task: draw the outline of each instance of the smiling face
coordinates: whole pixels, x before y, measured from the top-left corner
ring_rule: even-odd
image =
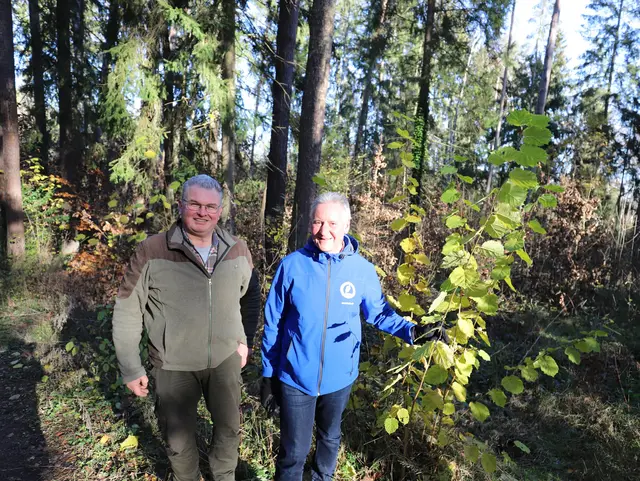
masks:
[[[311,234],[314,244],[322,251],[328,253],[337,253],[341,251],[343,246],[344,235],[348,232],[350,225],[350,220],[344,207],[337,203],[324,203],[317,206],[311,220]]]
[[[221,194],[215,190],[202,188],[197,186],[191,186],[186,193],[185,199],[179,200],[178,203],[184,229],[190,239],[196,246],[201,247],[207,246],[211,244],[212,235],[218,222],[221,212]]]

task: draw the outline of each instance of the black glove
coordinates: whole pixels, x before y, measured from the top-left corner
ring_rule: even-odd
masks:
[[[269,415],[273,414],[280,403],[280,382],[277,378],[269,377],[263,377],[261,383],[260,398],[261,404],[265,409]]]
[[[416,339],[421,343],[440,340],[449,345],[450,341],[445,328],[442,322],[433,324],[415,325],[412,330],[412,339],[415,343]]]

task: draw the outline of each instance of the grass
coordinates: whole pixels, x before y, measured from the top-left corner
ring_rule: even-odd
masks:
[[[63,289],[53,288],[57,283],[28,280],[35,273],[32,267],[27,273],[1,276],[3,292],[8,294],[0,305],[0,343],[6,350],[11,343],[31,346],[44,375],[34,388],[40,426],[48,447],[51,467],[46,478],[60,481],[136,479],[154,481],[165,478],[167,462],[153,412],[153,399],[134,399],[118,382],[109,331],[110,311],[102,307],[84,308],[82,316],[70,313],[71,306]],[[635,472],[640,460],[640,373],[634,308],[621,314],[602,343],[601,353],[584,354],[580,365],[574,365],[559,352],[556,356],[561,371],[553,378],[543,377],[536,383],[528,383],[523,394],[513,397],[503,410],[490,403],[491,416],[483,423],[462,422],[461,428],[487,443],[500,460],[494,479],[544,481],[637,480]],[[335,479],[353,481],[396,480],[402,468],[410,480],[467,481],[489,479],[478,463],[470,463],[456,446],[412,445],[410,458],[402,458],[401,435],[390,436],[376,426],[376,407],[380,394],[368,383],[360,405],[346,413],[343,425],[344,438]],[[539,349],[563,343],[584,331],[600,327],[608,320],[588,310],[574,317],[560,316],[538,304],[516,309],[491,321],[492,359],[473,379],[470,391],[482,393],[499,384],[505,365],[517,365],[528,350],[535,357]],[[238,480],[272,480],[278,436],[277,421],[267,417],[258,404],[259,358],[244,373],[242,440]],[[210,437],[213,427],[202,403],[198,428],[202,440]],[[121,444],[132,434],[139,441],[136,449],[122,449]],[[516,440],[529,447],[529,455],[516,447]],[[77,351],[65,349],[71,340]],[[206,451],[206,443],[200,443],[201,450]]]

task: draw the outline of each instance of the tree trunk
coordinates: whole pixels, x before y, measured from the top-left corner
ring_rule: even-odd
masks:
[[[20,173],[20,151],[18,131],[18,122],[15,77],[12,15],[11,0],[0,0],[0,152],[0,204],[4,221],[3,230],[6,238],[1,240],[6,243],[6,252],[9,257],[17,258],[23,255],[25,250],[24,219],[22,200]]]
[[[105,42],[102,44],[103,56],[100,78],[100,83],[103,89],[105,89],[109,72],[112,65],[113,57],[109,50],[117,44],[119,29],[121,19],[119,3],[115,0],[111,0],[109,4],[109,10],[106,28],[104,35]]]
[[[44,85],[43,50],[40,23],[40,10],[38,4],[38,0],[29,0],[29,15],[31,42],[31,62],[34,92],[34,115],[37,127],[40,134],[39,157],[44,168],[48,171],[49,167],[49,160],[48,156],[49,146],[49,134],[47,129],[46,116],[46,109]]]
[[[365,130],[368,116],[370,99],[373,89],[372,79],[375,73],[376,66],[379,58],[386,48],[388,38],[386,30],[387,10],[388,0],[381,0],[380,7],[379,18],[374,21],[374,33],[370,47],[366,73],[363,82],[364,86],[355,142],[351,165],[352,173],[350,177],[351,182],[350,191],[353,195],[355,192],[355,182],[357,172],[359,167],[358,162],[363,147]],[[365,172],[365,163],[363,158],[362,167],[362,172]]]
[[[232,0],[223,0],[223,21],[221,46],[223,51],[223,57],[221,75],[227,87],[226,97],[222,120],[222,159],[224,174],[225,199],[224,197],[225,210],[228,214],[226,225],[230,232],[235,233],[235,216],[233,199],[234,193],[234,164],[236,156],[235,133],[235,12],[236,1]]]
[[[75,182],[77,167],[73,152],[72,80],[71,73],[70,28],[70,9],[69,0],[57,0],[56,19],[58,56],[57,60],[58,76],[58,96],[59,104],[58,108],[59,138],[59,163],[64,177],[71,182]]]
[[[85,0],[72,0],[73,10],[72,36],[73,42],[73,62],[72,71],[75,77],[73,81],[73,88],[72,92],[74,96],[72,103],[76,106],[76,119],[75,119],[77,131],[74,140],[77,143],[74,150],[78,155],[84,151],[85,138],[88,128],[88,106],[87,97],[89,89],[86,88],[86,60],[84,44],[85,34],[85,21],[84,17],[85,7]],[[83,105],[80,111],[80,105]]]
[[[265,208],[265,250],[266,268],[275,267],[280,246],[275,240],[277,233],[283,228],[287,173],[288,136],[289,132],[291,98],[294,73],[294,59],[299,9],[299,0],[280,0],[277,34],[277,50],[275,60],[276,76],[272,86],[273,107],[270,146],[267,165],[268,169]]]
[[[164,159],[163,176],[164,177],[161,188],[165,188],[172,183],[174,179],[173,175],[179,165],[179,151],[180,141],[178,119],[180,115],[181,108],[180,104],[175,102],[174,90],[176,81],[176,74],[172,71],[170,71],[167,64],[173,59],[173,45],[176,32],[173,26],[167,25],[166,31],[162,37],[162,49],[163,59],[165,63],[164,70],[164,84],[166,96],[164,100],[163,109],[163,126],[166,133],[163,144]]]
[[[555,0],[555,2],[549,33],[543,69],[540,84],[538,99],[535,111],[536,114],[544,114],[545,108],[550,82],[553,63],[553,59],[556,41],[560,11],[560,0]]]
[[[499,114],[493,145],[493,151],[499,148],[501,144],[501,140],[500,136],[501,132],[502,119],[504,115],[506,100],[506,94],[508,79],[508,74],[509,56],[512,45],[512,38],[516,6],[517,0],[513,1],[507,46],[504,59],[504,69],[502,79],[502,87],[500,99]],[[489,164],[489,169],[485,193],[488,195],[491,190],[494,171],[494,164]]]
[[[258,123],[256,121],[259,115],[259,109],[263,84],[264,79],[262,75],[258,73],[258,79],[256,87],[256,101],[254,113],[254,122],[251,144],[250,156],[249,161],[249,175],[251,179],[255,173],[255,148],[257,140]]]
[[[414,160],[415,166],[413,170],[413,176],[417,181],[416,194],[412,196],[412,203],[419,205],[421,197],[422,179],[425,168],[426,155],[427,149],[427,138],[430,127],[430,92],[431,80],[432,60],[435,48],[434,42],[435,4],[435,0],[428,0],[427,5],[426,20],[423,47],[423,53],[419,95],[414,130],[414,139],[416,143],[414,150]]]
[[[464,93],[468,78],[468,72],[470,67],[475,44],[470,48],[463,77],[462,84],[458,98],[456,100],[454,114],[450,124],[447,149],[447,160],[450,165],[454,165],[454,160],[456,135],[460,106],[464,97]]]
[[[617,14],[617,23],[613,48],[609,65],[607,70],[608,78],[604,109],[605,121],[607,123],[609,119],[608,115],[614,71],[615,69],[615,63],[619,42],[622,13],[624,6],[624,0],[620,0],[620,2]]]
[[[309,48],[301,113],[299,154],[293,210],[291,234],[289,240],[289,249],[293,250],[302,247],[307,237],[310,221],[310,207],[316,195],[316,185],[312,180],[319,170],[321,159],[321,146],[323,134],[327,91],[329,79],[336,0],[314,0],[309,19]]]

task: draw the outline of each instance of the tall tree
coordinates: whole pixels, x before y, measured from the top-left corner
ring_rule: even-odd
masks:
[[[66,180],[75,181],[77,170],[76,160],[73,154],[73,114],[70,35],[70,0],[57,0],[56,11],[57,51],[58,89],[58,105],[59,143],[59,163]]]
[[[508,38],[504,59],[504,68],[502,78],[502,85],[499,106],[499,114],[494,138],[493,147],[494,150],[498,149],[501,144],[501,132],[502,120],[504,113],[506,102],[506,98],[508,78],[508,72],[513,31],[516,7],[517,0],[513,0]],[[486,187],[486,195],[490,192],[492,188],[494,169],[494,165],[490,163]]]
[[[361,105],[359,115],[351,166],[352,171],[351,180],[352,184],[356,177],[355,173],[360,168],[359,159],[363,148],[366,124],[369,114],[369,109],[373,87],[373,80],[379,58],[384,51],[386,47],[388,39],[388,18],[389,0],[372,0],[372,16],[371,23],[373,34],[366,51],[367,58],[363,83],[363,89]],[[350,187],[353,193],[354,184]],[[364,161],[361,169],[364,171]]]
[[[0,0],[0,204],[2,211],[3,224],[2,228],[7,254],[11,257],[21,257],[25,251],[24,221],[20,174],[20,148],[18,130],[18,122],[15,77],[12,12],[11,0]]]
[[[538,99],[535,111],[536,114],[544,114],[551,76],[555,46],[556,42],[560,12],[560,0],[555,0],[555,3],[549,30],[549,35],[546,50],[543,70],[541,76]]]
[[[309,19],[309,46],[301,111],[299,151],[296,184],[294,195],[292,225],[289,246],[290,250],[295,250],[303,245],[307,237],[310,221],[310,207],[316,192],[316,184],[312,181],[320,167],[327,91],[329,78],[336,0],[314,0]]]
[[[37,127],[40,135],[39,156],[44,167],[48,169],[49,132],[47,128],[44,77],[43,56],[43,51],[40,21],[40,10],[37,0],[29,0],[29,17],[31,44],[31,64],[33,80],[34,104],[34,115]]]
[[[287,179],[287,162],[291,101],[294,73],[294,59],[299,9],[299,0],[280,0],[277,32],[275,65],[276,75],[272,85],[273,109],[271,127],[271,137],[267,165],[268,170],[265,211],[265,242],[266,266],[269,267],[275,264],[278,248],[275,238],[274,231],[282,227],[284,215],[286,183]]]
[[[221,46],[223,54],[221,74],[227,89],[222,118],[222,160],[224,173],[225,195],[225,203],[228,207],[228,215],[227,226],[231,232],[235,233],[235,217],[233,197],[234,193],[234,164],[236,156],[235,119],[235,97],[236,93],[235,82],[235,41],[236,25],[235,10],[236,4],[235,0],[223,0],[222,5],[223,14],[221,36]]]
[[[435,0],[427,0],[425,16],[423,47],[422,65],[420,77],[420,87],[415,120],[414,137],[416,144],[413,152],[415,165],[413,176],[417,181],[418,184],[416,190],[417,194],[413,196],[413,203],[419,205],[421,196],[422,179],[425,167],[427,148],[427,139],[429,130],[431,125],[430,106],[430,97],[431,79],[432,61],[436,47],[434,35],[435,27]]]

